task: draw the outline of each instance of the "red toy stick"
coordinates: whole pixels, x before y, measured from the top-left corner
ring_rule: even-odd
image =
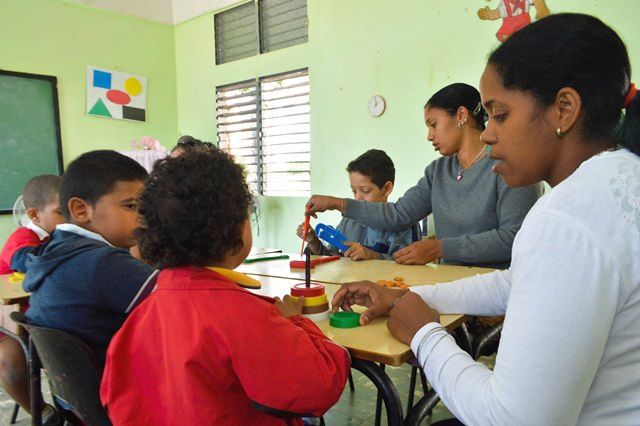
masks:
[[[303,230],[303,234],[301,250],[300,256],[301,254],[301,257],[304,251],[304,247],[308,233],[310,222],[310,216],[306,216],[305,218]]]
[[[333,261],[337,260],[341,258],[338,254],[333,256],[329,256],[318,258],[311,260],[310,265],[310,269],[314,269],[316,265]],[[291,260],[290,263],[290,268],[297,269],[305,269],[305,260]]]

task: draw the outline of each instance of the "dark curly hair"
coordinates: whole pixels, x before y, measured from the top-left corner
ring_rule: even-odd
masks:
[[[138,204],[142,226],[136,232],[141,255],[148,262],[159,268],[193,265],[206,266],[223,259],[229,251],[237,251],[243,246],[242,233],[252,199],[251,192],[246,182],[246,174],[242,166],[234,162],[231,156],[218,149],[205,152],[189,152],[175,158],[170,158],[158,164],[148,178]]]

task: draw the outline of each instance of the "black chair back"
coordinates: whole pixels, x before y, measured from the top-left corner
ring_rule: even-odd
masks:
[[[99,399],[100,374],[95,357],[86,344],[79,339],[63,331],[32,325],[28,320],[25,315],[19,312],[12,312],[11,319],[25,328],[29,332],[30,348],[30,363],[41,363],[49,381],[52,394],[57,400],[57,405],[65,410],[67,415],[71,413],[75,421],[93,426],[111,425],[109,418]]]

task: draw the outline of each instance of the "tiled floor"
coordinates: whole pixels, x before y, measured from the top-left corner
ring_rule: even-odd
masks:
[[[356,389],[352,393],[347,385],[339,401],[324,417],[326,424],[330,426],[355,425],[374,425],[376,398],[376,390],[372,383],[362,374],[354,370],[353,375]],[[386,371],[396,386],[405,410],[407,402],[411,371],[410,366],[406,365],[397,368],[387,367]],[[13,402],[0,387],[0,425],[8,425],[13,407]],[[434,422],[453,417],[443,404],[439,403],[433,411],[432,416],[426,419],[423,424],[428,425]],[[30,418],[24,411],[20,410],[17,425],[30,425]],[[482,361],[492,369],[495,357],[481,357]],[[418,379],[415,401],[422,397],[421,387]],[[386,414],[383,408],[382,424],[386,425]],[[50,400],[50,394],[45,390],[45,399]],[[46,380],[42,379],[43,387],[46,387]]]

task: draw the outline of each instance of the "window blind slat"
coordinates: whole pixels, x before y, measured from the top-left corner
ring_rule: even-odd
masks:
[[[310,128],[309,83],[308,76],[304,70],[261,78],[257,82],[251,81],[216,87],[216,99],[217,139],[220,147],[234,156],[236,161],[244,165],[250,184],[264,195],[273,194],[310,194]]]

